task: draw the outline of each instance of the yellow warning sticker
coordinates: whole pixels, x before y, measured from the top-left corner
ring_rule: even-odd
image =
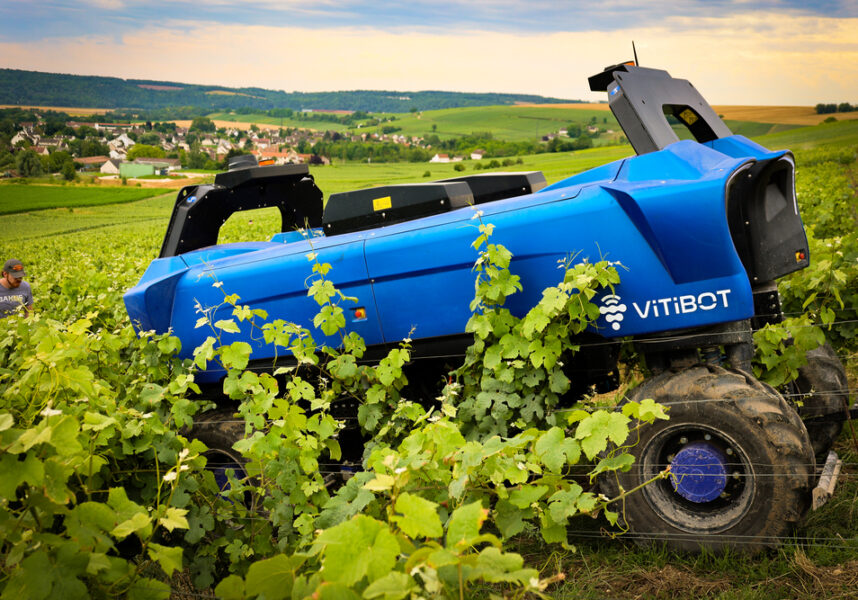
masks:
[[[690,126],[695,123],[698,119],[697,115],[690,109],[687,108],[683,111],[679,115],[685,124]]]
[[[378,211],[383,210],[390,209],[392,205],[390,196],[385,197],[377,198],[373,200],[373,207],[374,211]]]

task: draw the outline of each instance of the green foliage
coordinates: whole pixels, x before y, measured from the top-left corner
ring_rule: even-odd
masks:
[[[199,326],[210,328],[212,339],[195,353],[197,361],[217,360],[230,369],[224,387],[247,429],[236,447],[248,461],[245,475],[230,473],[232,487],[221,495],[208,470],[202,444],[185,440],[186,427],[206,403],[189,399],[194,367],[174,362],[177,339],[133,335],[119,295],[136,281],[157,250],[171,198],[66,215],[60,230],[21,214],[28,243],[8,242],[27,262],[36,293],[37,315],[26,320],[9,318],[0,334],[0,532],[0,597],[169,597],[169,575],[187,569],[201,589],[211,585],[222,598],[362,597],[369,598],[468,597],[489,593],[511,597],[549,597],[551,581],[533,567],[543,567],[545,548],[561,550],[578,517],[602,512],[615,523],[611,503],[588,492],[586,482],[599,473],[631,467],[622,445],[636,422],[664,418],[664,410],[650,402],[626,404],[621,412],[578,406],[559,411],[565,375],[561,364],[574,348],[552,342],[586,324],[594,290],[615,284],[616,269],[607,263],[564,265],[559,286],[546,290],[539,305],[521,320],[509,319],[503,309],[505,298],[518,292],[514,256],[492,240],[490,224],[480,228],[470,364],[457,374],[436,404],[410,403],[403,368],[411,356],[408,344],[395,348],[375,367],[362,364],[363,343],[341,333],[343,310],[351,303],[326,280],[329,266],[309,261],[308,292],[319,305],[318,330],[308,331],[241,305],[239,298],[224,290],[225,315],[211,323],[204,312]],[[856,305],[854,226],[844,216],[854,209],[854,197],[842,189],[851,180],[855,157],[838,149],[799,155],[799,197],[805,222],[826,221],[811,233],[812,266],[780,283],[787,312],[809,314],[756,334],[761,359],[775,382],[792,377],[803,349],[818,341],[819,323],[839,342],[854,343],[850,313]],[[347,400],[359,403],[358,424],[376,442],[368,447],[360,471],[334,492],[320,473],[320,464],[340,461],[338,405]],[[283,366],[277,377],[244,371],[249,352],[244,344],[220,345],[222,333],[248,328],[283,349]],[[511,373],[517,392],[543,395],[532,407],[511,407],[497,394],[484,414],[468,403],[472,394],[501,391]],[[542,538],[538,559],[520,548],[522,532]],[[347,171],[330,170],[333,185],[355,187]],[[803,182],[805,174],[828,200],[817,202]],[[825,217],[834,201],[842,217]],[[568,476],[573,468],[590,472],[574,480]],[[98,228],[56,237],[51,232]],[[511,410],[506,425],[498,416]]]
[[[611,287],[620,281],[616,267],[606,262],[573,264],[573,260],[562,261],[563,277],[560,285],[544,290],[540,301],[522,318],[515,317],[503,305],[507,297],[521,289],[519,279],[508,270],[512,256],[504,247],[488,243],[493,227],[482,223],[479,228],[481,234],[474,243],[476,250],[485,247],[475,265],[478,274],[475,297],[470,308],[475,311],[465,329],[475,335],[475,342],[467,351],[464,364],[458,370],[454,391],[462,396],[457,406],[458,417],[468,438],[497,434],[504,436],[532,425],[555,426],[561,423],[554,411],[563,395],[569,390],[570,382],[563,369],[565,362],[577,348],[570,347],[569,340],[599,318],[599,308],[590,301],[600,288]]]
[[[854,233],[858,224],[858,196],[854,190],[858,172],[854,147],[824,147],[798,154],[799,174],[796,185],[799,206],[807,228],[811,262],[810,266],[779,282],[779,289],[785,311],[791,314],[807,313],[812,322],[824,326],[829,340],[837,346],[858,347],[858,239]]]
[[[190,128],[189,127],[190,131],[210,132],[214,132],[216,129],[216,127],[212,120],[207,117],[201,117],[195,117],[192,121]]]
[[[129,149],[126,156],[127,160],[133,160],[138,157],[151,158],[163,158],[167,155],[162,148],[139,143],[134,145],[131,149]]]
[[[234,445],[247,460],[248,479],[230,481],[234,508],[229,519],[255,534],[237,537],[223,549],[237,575],[221,582],[216,591],[225,597],[246,597],[265,589],[277,597],[287,597],[289,588],[318,593],[332,589],[355,592],[366,597],[407,597],[414,593],[465,595],[474,581],[501,584],[520,593],[540,593],[546,587],[536,570],[525,568],[521,557],[504,549],[504,542],[530,526],[537,527],[546,542],[565,545],[570,518],[599,512],[608,504],[565,476],[570,467],[608,452],[593,473],[627,467],[622,451],[609,450],[627,439],[633,420],[624,414],[579,409],[569,421],[545,417],[569,382],[557,365],[560,354],[571,352],[569,336],[584,329],[596,316],[589,301],[600,287],[618,282],[616,270],[606,264],[567,267],[563,283],[545,292],[543,302],[517,324],[500,307],[507,296],[521,287],[509,269],[512,253],[488,241],[493,227],[483,224],[475,247],[479,252],[473,323],[507,328],[507,335],[518,337],[518,355],[507,358],[528,382],[529,404],[542,407],[521,409],[515,434],[499,427],[500,415],[477,417],[469,413],[469,394],[457,397],[461,385],[452,382],[444,391],[439,412],[408,400],[402,395],[407,381],[402,370],[411,355],[407,341],[374,365],[361,364],[365,344],[354,334],[345,335],[343,303],[352,303],[326,279],[331,266],[317,262],[313,253],[307,292],[321,308],[313,324],[328,340],[339,339],[337,348],[315,342],[313,332],[281,320],[267,321],[266,312],[239,305],[239,296],[225,292],[222,305],[199,308],[198,327],[208,327],[212,334],[194,353],[199,368],[214,360],[227,371],[223,392],[238,403],[238,411],[246,424],[246,437]],[[320,462],[339,461],[341,451],[335,434],[343,425],[332,416],[343,400],[358,401],[358,421],[365,435],[373,438],[365,453],[364,469],[331,497],[319,468]],[[244,342],[222,345],[222,334],[236,332],[246,326],[293,357],[294,364],[275,371],[284,379],[244,371],[251,348]],[[456,376],[483,372],[486,382],[496,367],[485,350],[488,336],[477,333],[467,365]],[[270,517],[258,525],[239,500],[251,494]],[[233,317],[212,322],[209,316],[227,308]],[[258,558],[272,556],[269,570],[257,571]],[[638,411],[633,416],[652,421],[658,413]],[[545,350],[557,344],[557,356]],[[486,524],[501,535],[483,531]],[[217,554],[211,545],[203,554]]]
[[[754,333],[754,341],[756,351],[754,373],[758,378],[776,387],[798,378],[798,369],[807,363],[806,352],[825,344],[825,336],[821,328],[814,326],[810,315],[805,314],[798,317],[791,317],[776,325],[768,325]]]
[[[41,175],[43,171],[43,166],[38,154],[33,150],[24,150],[17,153],[15,163],[18,173],[23,177],[37,177]]]
[[[99,310],[86,300],[89,309],[84,317],[63,322],[38,317],[9,319],[0,338],[0,460],[4,474],[0,490],[0,551],[2,555],[2,597],[44,598],[134,595],[147,588],[148,597],[168,597],[169,587],[151,577],[150,561],[168,576],[184,566],[180,536],[201,509],[190,497],[201,489],[201,481],[190,476],[203,470],[202,444],[188,442],[177,435],[176,415],[189,415],[195,408],[183,398],[194,383],[186,368],[170,359],[180,346],[177,339],[164,336],[138,338],[128,323],[120,325],[110,311]],[[128,561],[119,550],[129,544],[137,548],[142,560]]]

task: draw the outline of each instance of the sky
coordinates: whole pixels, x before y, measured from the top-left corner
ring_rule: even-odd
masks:
[[[754,105],[813,105],[820,102],[858,102],[858,0],[407,0],[400,2],[388,0],[0,0],[0,67],[51,72],[292,91],[386,90],[405,91],[430,90],[523,93],[589,101],[605,100],[604,93],[589,92],[586,79],[607,66],[633,58],[632,40],[641,66],[665,69],[674,76],[690,80],[711,104]]]

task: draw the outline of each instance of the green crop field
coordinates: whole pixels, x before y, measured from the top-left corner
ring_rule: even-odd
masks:
[[[522,156],[522,163],[490,170],[473,170],[478,161],[464,161],[460,163],[337,163],[327,166],[311,166],[311,171],[326,200],[330,194],[388,184],[429,181],[476,173],[507,171],[542,171],[550,184],[565,177],[631,155],[629,146],[613,146],[566,153],[553,153]],[[50,210],[35,210],[26,200],[27,191],[52,191],[56,198],[76,188],[57,186],[8,185],[0,187],[0,193],[7,188],[14,188],[24,195],[18,206],[14,227],[6,235],[6,240],[53,236],[68,232],[83,231],[130,224],[151,223],[153,227],[165,228],[171,212],[176,192],[153,189],[89,188],[102,193],[100,197],[106,201],[114,193],[115,203],[96,207],[68,204],[57,204],[65,208]],[[221,231],[222,241],[246,241],[270,237],[279,225],[278,210],[271,208],[233,215]],[[128,204],[124,192],[146,192],[149,198]],[[461,172],[454,170],[456,164],[463,164],[467,169]],[[253,227],[248,227],[248,221],[253,221]]]
[[[426,111],[421,113],[400,115],[392,125],[402,128],[399,134],[410,136],[425,136],[434,132],[441,138],[459,137],[477,132],[491,132],[495,139],[514,141],[536,140],[549,133],[555,133],[573,123],[584,125],[592,122],[597,126],[619,131],[619,125],[610,111],[594,109],[574,108],[552,108],[533,106],[488,106]]]
[[[328,130],[343,133],[382,133],[383,127],[395,127],[400,129],[394,134],[410,137],[424,137],[434,134],[443,140],[478,133],[491,133],[495,140],[520,141],[536,140],[574,124],[584,127],[591,124],[615,132],[596,139],[595,144],[614,143],[623,134],[612,113],[605,109],[595,109],[586,104],[579,107],[570,105],[561,107],[519,106],[495,106],[448,109],[389,115],[371,115],[376,118],[395,117],[393,121],[374,126],[358,127],[329,122],[274,118],[263,114],[250,114],[214,113],[209,115],[210,119],[235,122],[319,130]],[[725,122],[734,133],[752,137],[791,129],[798,126],[769,123],[731,120]]]
[[[837,147],[853,147],[858,145],[858,120],[849,120],[804,127],[793,128],[788,130],[761,136],[754,140],[769,148],[790,148],[794,150],[812,148],[822,144]]]
[[[142,188],[127,188],[39,185],[4,184],[0,186],[0,214],[6,214],[62,207],[87,207],[120,203],[132,202],[163,193],[163,190]]]
[[[612,146],[572,152],[538,154],[514,157],[514,161],[521,158],[522,163],[490,170],[475,170],[476,164],[487,164],[489,160],[467,160],[457,163],[383,163],[375,164],[334,162],[331,166],[310,168],[324,194],[334,193],[389,183],[399,183],[434,180],[470,174],[509,170],[513,171],[538,170],[544,173],[548,182],[552,183],[565,177],[632,154],[630,146]],[[455,171],[456,164],[464,166],[464,171]],[[423,177],[427,171],[430,175]]]

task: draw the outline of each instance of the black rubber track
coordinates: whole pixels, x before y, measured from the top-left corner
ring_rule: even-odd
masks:
[[[849,397],[847,376],[842,363],[834,350],[828,342],[806,354],[808,363],[799,369],[799,375],[794,383],[803,404],[798,413],[804,418],[808,418],[841,413],[848,408]],[[843,426],[843,421],[833,422],[807,423],[806,425],[817,460],[823,460],[841,433]]]
[[[676,494],[668,479],[657,481],[613,505],[634,539],[642,545],[664,544],[672,549],[695,552],[704,549],[718,551],[730,548],[740,551],[752,552],[779,545],[801,521],[809,508],[815,469],[814,457],[806,429],[794,409],[775,391],[746,373],[713,366],[697,366],[677,372],[665,372],[646,381],[632,392],[630,400],[640,401],[649,398],[670,407],[670,420],[645,425],[626,442],[637,461],[628,472],[609,474],[599,479],[600,491],[612,499],[622,490],[630,490],[663,470],[667,463],[671,445],[682,439],[709,439],[729,449],[730,476],[725,495],[707,503],[692,503]]]

